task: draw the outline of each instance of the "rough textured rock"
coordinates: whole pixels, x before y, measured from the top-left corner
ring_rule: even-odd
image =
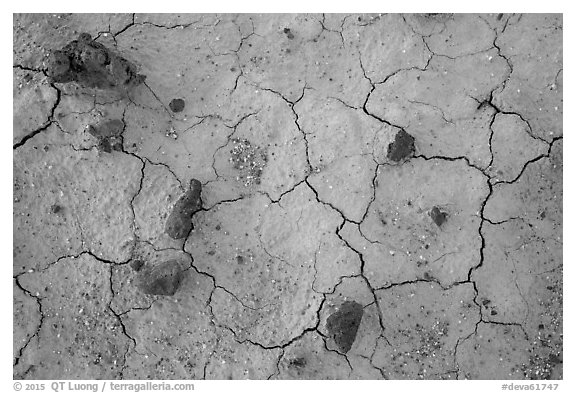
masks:
[[[192,220],[192,216],[201,209],[202,205],[201,195],[202,185],[198,180],[192,179],[189,185],[189,189],[176,202],[167,220],[165,229],[167,234],[174,239],[181,239],[187,237],[193,227]]]
[[[72,41],[61,49],[51,52],[46,62],[47,74],[55,83],[63,83],[76,82],[82,87],[102,89],[128,89],[141,83],[145,80],[145,76],[137,74],[136,66],[112,51],[102,44],[93,40],[89,33],[81,33],[77,39]]]
[[[87,128],[87,132],[98,139],[98,146],[99,150],[110,153],[114,150],[121,151],[123,147],[122,144],[123,143],[122,134],[125,128],[125,123],[119,119],[112,119],[103,121],[95,125],[89,125]]]
[[[413,137],[401,128],[396,135],[394,141],[388,146],[387,157],[393,161],[398,162],[411,156],[414,152],[414,137]]]

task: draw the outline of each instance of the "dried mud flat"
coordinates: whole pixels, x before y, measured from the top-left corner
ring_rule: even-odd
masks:
[[[562,16],[533,14],[401,15],[26,14],[14,16],[13,228],[14,379],[562,379],[563,348],[562,329]]]

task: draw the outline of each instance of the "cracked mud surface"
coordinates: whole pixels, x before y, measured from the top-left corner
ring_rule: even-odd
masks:
[[[563,73],[562,16],[533,14],[397,15],[293,14],[289,15],[171,14],[15,14],[14,19],[14,87],[13,158],[14,232],[13,287],[14,317],[13,374],[22,379],[563,379],[562,255]],[[95,43],[83,44],[128,67],[129,75],[146,75],[128,87],[115,88],[121,77],[101,59],[62,79],[54,79],[53,54],[83,34],[88,33]],[[86,70],[96,66],[96,77]]]

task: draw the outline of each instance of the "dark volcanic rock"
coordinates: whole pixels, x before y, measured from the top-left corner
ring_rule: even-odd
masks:
[[[447,213],[442,211],[436,206],[434,206],[429,213],[430,216],[436,225],[439,227],[447,221],[448,215]]]
[[[146,267],[141,270],[137,284],[141,291],[150,295],[160,295],[173,296],[177,291],[185,275],[185,270],[181,263],[177,260],[170,260],[150,268]]]
[[[393,161],[398,162],[408,157],[413,154],[415,150],[414,143],[414,137],[413,137],[405,131],[401,129],[396,135],[394,142],[390,143],[388,147],[387,155],[388,159]]]
[[[334,340],[339,349],[343,353],[347,353],[351,348],[355,340],[362,318],[364,310],[362,305],[353,301],[346,301],[341,305],[340,309],[328,317],[326,325],[329,334]]]
[[[169,104],[169,108],[174,112],[176,113],[181,112],[184,110],[185,106],[185,102],[183,99],[177,98],[178,99],[173,99]]]
[[[46,62],[48,76],[55,82],[60,83],[76,82],[81,86],[86,88],[109,89],[127,89],[141,83],[145,80],[145,76],[137,74],[136,66],[107,48],[102,44],[93,40],[89,34],[83,32],[77,40],[72,41],[60,50],[52,51]]]
[[[110,153],[114,150],[118,151],[122,151],[122,134],[124,130],[125,124],[121,119],[114,119],[101,122],[96,125],[89,125],[87,128],[88,133],[99,139],[98,150]]]
[[[183,196],[181,196],[174,206],[167,220],[165,230],[170,237],[174,239],[179,239],[186,238],[192,229],[193,228],[192,219],[193,214],[202,208],[201,193],[202,184],[197,180],[193,178],[190,182],[190,187]]]

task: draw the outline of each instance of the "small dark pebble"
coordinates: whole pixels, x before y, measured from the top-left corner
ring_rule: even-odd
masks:
[[[175,113],[181,112],[184,110],[185,106],[185,102],[183,99],[178,98],[171,100],[171,102],[169,104],[170,109]]]
[[[173,239],[179,239],[186,238],[193,228],[192,217],[202,207],[201,194],[202,185],[199,180],[193,179],[190,182],[190,188],[180,198],[175,204],[167,220],[165,228],[166,233]]]
[[[295,36],[294,35],[291,31],[290,28],[284,28],[283,31],[287,36],[288,39],[294,39]]]
[[[394,142],[390,143],[388,147],[387,158],[395,162],[398,162],[410,156],[414,153],[415,149],[414,144],[414,137],[413,137],[405,131],[401,129],[396,135]]]
[[[447,213],[442,211],[437,207],[436,206],[431,209],[431,210],[429,214],[432,219],[437,226],[439,227],[443,225],[447,220],[448,215]]]
[[[342,353],[347,353],[351,348],[356,338],[357,332],[361,322],[364,311],[362,305],[354,301],[346,301],[341,306],[339,310],[329,316],[327,320],[326,327],[330,335],[334,340],[337,346]]]
[[[60,213],[63,209],[63,207],[59,205],[56,204],[51,206],[51,212],[55,214],[56,214]]]
[[[172,296],[177,292],[184,277],[185,272],[183,267],[178,260],[170,260],[168,261],[150,268],[148,267],[141,270],[138,282],[137,284],[141,291],[150,295],[159,295]]]

